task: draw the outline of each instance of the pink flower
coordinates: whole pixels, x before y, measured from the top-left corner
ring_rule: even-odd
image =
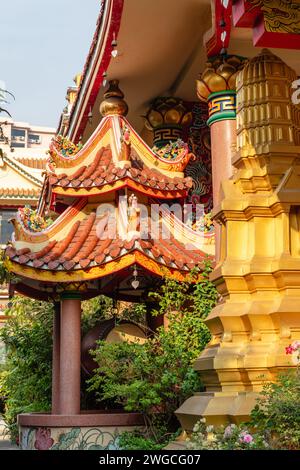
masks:
[[[54,441],[51,437],[51,432],[49,428],[38,428],[36,431],[36,440],[34,445],[37,450],[47,450],[53,445]]]
[[[253,438],[251,434],[245,432],[241,434],[241,439],[240,437],[241,442],[248,444],[252,442],[253,440]]]
[[[295,340],[291,345],[291,349],[292,347],[293,351],[298,351],[296,350],[300,349],[300,342],[299,340]]]
[[[285,348],[286,352],[286,354],[292,354],[297,351],[300,350],[300,340],[294,340],[290,345]]]
[[[232,435],[233,431],[236,426],[233,424],[231,424],[227,426],[224,431],[224,438],[230,438]]]

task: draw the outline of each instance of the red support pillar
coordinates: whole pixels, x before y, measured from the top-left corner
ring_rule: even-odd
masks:
[[[208,125],[210,126],[211,138],[212,177],[213,189],[213,207],[215,208],[222,202],[222,181],[229,179],[232,175],[232,160],[233,150],[236,140],[236,94],[234,90],[225,90],[225,91],[213,93],[208,97],[209,109],[209,114]],[[217,263],[220,260],[221,252],[221,226],[215,223],[215,234],[216,248],[215,257]]]
[[[80,413],[80,372],[81,350],[81,306],[80,295],[72,292],[64,294],[61,301],[61,330],[60,353],[60,414],[67,415],[74,415]]]
[[[60,409],[59,404],[60,377],[60,304],[56,301],[54,305],[53,330],[53,341],[52,364],[52,414],[58,414]]]
[[[233,151],[233,147],[236,141],[236,119],[227,120],[220,120],[213,123],[210,128],[211,136],[212,173],[213,191],[213,206],[215,207],[222,201],[221,185],[222,181],[229,179],[232,175],[232,163],[231,163]]]

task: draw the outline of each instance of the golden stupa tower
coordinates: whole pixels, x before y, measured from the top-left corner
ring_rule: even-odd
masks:
[[[300,182],[299,109],[292,102],[292,83],[298,76],[280,59],[265,48],[258,56],[251,60],[238,72],[236,81],[237,101],[237,146],[232,159],[233,176],[222,182],[220,202],[214,207],[214,218],[221,228],[221,245],[220,256],[212,276],[223,299],[214,309],[208,317],[207,323],[212,333],[212,340],[197,361],[195,367],[199,372],[207,390],[190,398],[179,408],[177,415],[185,429],[191,429],[200,416],[205,416],[209,422],[216,423],[245,420],[254,406],[257,395],[265,380],[273,380],[276,374],[284,369],[295,366],[285,352],[285,347],[300,337]]]

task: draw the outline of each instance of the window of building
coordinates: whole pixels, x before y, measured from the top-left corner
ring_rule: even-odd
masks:
[[[25,135],[26,137],[25,129],[16,128],[12,128],[11,137],[11,146],[14,147],[25,147]]]
[[[12,223],[8,221],[11,219],[16,216],[16,211],[3,210],[1,211],[0,212],[0,244],[6,244],[11,238],[11,236],[14,230]]]
[[[41,143],[41,139],[39,134],[31,134],[31,132],[28,136],[28,140],[29,144],[39,144]]]
[[[12,138],[16,138],[16,140],[25,140],[25,129],[16,128],[12,128],[12,134],[11,132]]]
[[[25,143],[16,142],[12,142],[11,145],[11,147],[16,148],[23,148],[25,147]]]

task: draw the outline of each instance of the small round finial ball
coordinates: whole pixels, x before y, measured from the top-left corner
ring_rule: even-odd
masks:
[[[115,115],[119,115],[126,116],[128,112],[128,104],[123,100],[124,96],[123,92],[119,88],[119,82],[120,81],[116,80],[109,81],[109,85],[107,90],[104,94],[104,99],[100,106],[100,112],[102,116]]]

